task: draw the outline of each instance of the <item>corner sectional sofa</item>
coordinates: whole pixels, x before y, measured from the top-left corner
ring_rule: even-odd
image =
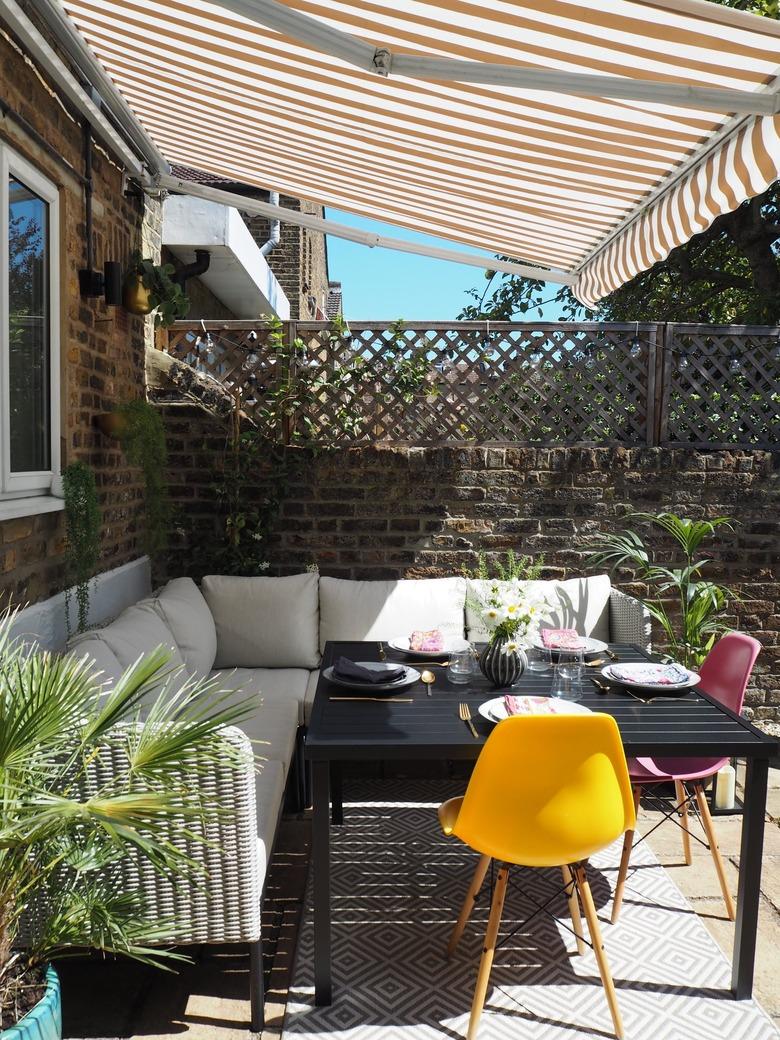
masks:
[[[216,678],[223,690],[254,703],[253,714],[241,728],[225,730],[225,738],[247,749],[245,771],[210,764],[206,781],[199,772],[197,782],[231,811],[205,823],[203,843],[173,833],[172,838],[205,863],[207,882],[173,883],[141,860],[124,863],[126,885],[142,888],[155,915],[177,919],[177,927],[168,940],[173,945],[240,942],[250,944],[252,1029],[261,1029],[263,1000],[260,916],[265,876],[288,782],[303,791],[301,746],[317,686],[320,657],[328,640],[388,640],[418,628],[440,628],[446,633],[480,641],[487,635],[467,604],[468,579],[460,577],[389,581],[352,581],[308,573],[286,577],[206,576],[200,588],[189,578],[173,579],[153,596],[130,607],[109,624],[70,639],[68,651],[92,659],[104,685],[112,683],[141,656],[163,644],[183,676]],[[541,583],[554,609],[549,625],[576,627],[580,633],[609,641],[650,645],[650,617],[641,603],[611,587],[608,575]]]

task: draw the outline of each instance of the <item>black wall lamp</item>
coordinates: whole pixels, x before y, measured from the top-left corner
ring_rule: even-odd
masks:
[[[122,267],[118,261],[106,261],[103,266],[103,271],[95,270],[93,234],[93,218],[92,137],[90,124],[84,123],[84,166],[86,261],[86,267],[78,271],[80,296],[93,298],[104,297],[106,304],[114,306],[122,303]]]

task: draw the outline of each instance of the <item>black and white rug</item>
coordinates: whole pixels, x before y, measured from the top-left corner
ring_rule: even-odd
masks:
[[[464,1038],[490,899],[487,885],[451,963],[443,955],[477,857],[456,840],[444,838],[438,827],[435,808],[443,799],[461,791],[439,781],[399,782],[360,781],[359,795],[345,806],[345,826],[332,829],[332,877],[334,1002],[330,1008],[313,1007],[313,940],[310,894],[301,928],[294,979],[288,1002],[283,1037],[337,1040],[427,1040]],[[756,1002],[734,1002],[730,992],[730,964],[645,842],[636,849],[619,924],[608,924],[619,853],[617,844],[592,860],[590,878],[627,1036],[633,1040],[774,1040],[780,1035]],[[517,869],[507,896],[501,934],[506,941],[497,952],[479,1033],[481,1040],[577,1040],[612,1036],[611,1020],[592,951],[578,957],[563,896],[550,906],[563,925],[542,914],[510,936],[511,932],[534,910],[525,893],[542,903],[560,884],[560,873]]]

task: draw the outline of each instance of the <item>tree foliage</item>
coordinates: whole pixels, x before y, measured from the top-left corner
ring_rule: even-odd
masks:
[[[472,301],[458,316],[465,319],[526,320],[545,317],[544,304],[556,303],[561,319],[572,320],[639,321],[643,320],[737,324],[780,324],[780,182],[776,182],[763,194],[746,201],[733,212],[718,217],[710,227],[671,252],[669,257],[643,272],[602,300],[595,312],[584,308],[565,285],[558,289],[542,281],[486,271],[487,285],[469,291]],[[778,19],[778,0],[717,0],[726,6]]]

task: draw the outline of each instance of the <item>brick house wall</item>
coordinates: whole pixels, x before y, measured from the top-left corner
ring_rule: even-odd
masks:
[[[290,302],[291,319],[312,320],[324,318],[328,291],[328,271],[325,235],[282,222],[280,245],[267,256],[268,263]],[[321,217],[324,213],[323,207],[305,201],[282,195],[279,202],[282,207]],[[246,222],[259,246],[269,239],[270,223],[266,218],[257,216],[245,216]],[[258,197],[267,198],[267,192]]]
[[[739,521],[736,529],[717,538],[711,577],[732,586],[740,596],[729,622],[755,635],[764,645],[750,699],[759,717],[780,718],[780,452],[594,448],[420,448],[369,446],[314,452],[289,448],[293,472],[287,483],[268,557],[275,573],[297,572],[316,562],[322,574],[348,578],[382,579],[451,575],[476,562],[478,550],[545,555],[545,576],[564,578],[584,573],[585,538],[599,531],[621,529],[627,512],[669,510],[692,516],[728,515]],[[217,531],[211,476],[223,465],[227,427],[198,409],[169,405],[161,409],[169,432],[172,494],[195,534],[174,549],[169,571],[201,577],[198,544],[208,544]],[[278,471],[259,471],[253,494],[260,500],[268,488],[279,485]],[[642,596],[644,588],[618,582],[626,590]]]
[[[81,458],[95,469],[104,519],[100,570],[106,570],[140,557],[141,489],[138,472],[127,467],[116,442],[105,439],[92,423],[95,415],[122,401],[143,394],[145,321],[96,300],[79,297],[78,270],[85,266],[84,197],[77,175],[83,171],[83,140],[81,126],[69,113],[13,40],[0,31],[0,95],[11,110],[21,115],[72,168],[57,162],[10,118],[0,119],[0,137],[58,186],[60,194],[61,292],[62,467]],[[62,511],[0,522],[0,594],[19,604],[41,600],[64,588],[64,516]],[[114,160],[97,143],[94,149],[94,242],[96,267],[101,270],[104,260],[126,261],[151,231],[143,228],[143,201],[123,196],[122,171]]]

